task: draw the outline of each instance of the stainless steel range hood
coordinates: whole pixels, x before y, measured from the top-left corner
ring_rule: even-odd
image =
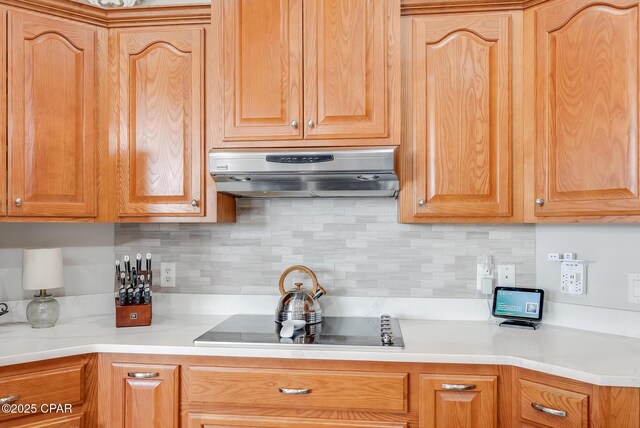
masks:
[[[395,147],[378,147],[380,148],[322,149],[286,151],[250,151],[246,150],[210,151],[209,156],[209,170],[215,181],[218,191],[240,197],[260,198],[295,197],[396,197],[399,189],[399,183],[394,168]]]

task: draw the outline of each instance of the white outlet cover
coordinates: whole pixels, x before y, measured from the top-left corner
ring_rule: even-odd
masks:
[[[160,280],[160,286],[163,288],[175,288],[175,263],[161,263]]]
[[[509,287],[515,287],[516,282],[515,277],[515,269],[516,271],[515,265],[498,265],[498,286]]]
[[[561,278],[560,291],[565,294],[576,295],[586,295],[586,267],[585,263],[578,261],[563,261],[561,264]]]
[[[628,301],[631,303],[640,304],[640,274],[636,273],[629,273],[628,276]]]

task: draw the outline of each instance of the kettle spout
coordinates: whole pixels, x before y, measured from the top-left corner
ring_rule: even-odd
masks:
[[[319,289],[317,291],[312,297],[313,300],[317,300],[324,295],[326,295],[326,290],[318,284],[317,288]]]

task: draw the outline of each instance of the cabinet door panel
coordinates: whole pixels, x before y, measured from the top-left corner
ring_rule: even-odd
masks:
[[[23,216],[90,217],[96,215],[96,116],[95,52],[96,34],[95,28],[75,23],[50,19],[12,11],[9,15],[10,28],[8,44],[9,68],[9,88],[8,135],[9,165],[8,176],[9,216]]]
[[[224,76],[225,86],[224,103],[225,139],[291,139],[302,138],[302,125],[292,126],[292,122],[301,123],[302,101],[302,0],[224,0]]]
[[[153,30],[124,32],[120,34],[119,52],[120,90],[120,130],[118,168],[120,193],[119,216],[178,215],[201,216],[203,211],[200,201],[203,187],[204,173],[201,162],[204,155],[203,132],[204,48],[202,28],[180,30]]]
[[[172,428],[178,426],[178,367],[171,365],[145,365],[113,363],[111,368],[112,396],[112,402],[110,426],[114,428]],[[156,376],[149,378],[136,378],[130,375],[134,373],[151,374]]]
[[[387,14],[390,0],[308,0],[304,2],[305,74],[305,138],[338,138],[383,137],[387,136],[387,54],[388,50],[387,29]],[[315,123],[309,127],[309,119]]]
[[[498,217],[511,216],[512,194],[511,83],[512,48],[511,43],[511,15],[464,15],[456,17],[432,17],[413,21],[411,51],[413,87],[412,121],[413,131],[413,172],[414,193],[410,196],[415,217]]]
[[[543,205],[535,208],[535,216],[640,214],[638,127],[638,59],[639,15],[637,2],[613,1],[604,3],[561,1],[535,12],[536,116],[535,161],[535,198],[543,198]]]
[[[420,375],[420,428],[493,428],[497,426],[497,378],[493,376],[464,376]],[[454,390],[451,386],[466,386],[469,390]]]

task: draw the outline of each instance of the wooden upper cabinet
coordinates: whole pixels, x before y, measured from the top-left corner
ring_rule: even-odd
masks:
[[[388,0],[305,0],[304,5],[304,33],[305,137],[310,138],[342,138],[385,137],[387,133],[387,68]]]
[[[127,30],[118,33],[119,125],[118,158],[118,182],[120,197],[117,216],[145,216],[151,214],[155,216],[203,216],[204,210],[201,201],[204,184],[204,117],[204,27],[178,29],[162,28]]]
[[[13,216],[72,217],[96,217],[96,70],[95,65],[96,29],[92,26],[19,12],[10,11],[8,15],[8,110],[7,114],[8,136],[8,215]]]
[[[216,44],[221,62],[217,71],[224,100],[220,117],[224,124],[223,141],[214,141],[215,147],[293,147],[312,144],[316,146],[399,145],[400,67],[399,25],[400,0],[225,0],[212,3],[212,15],[223,21]]]
[[[502,221],[511,221],[514,192],[514,141],[512,79],[515,58],[512,40],[514,29],[512,13],[495,14],[465,14],[408,19],[403,22],[403,47],[407,61],[403,71],[404,89],[403,111],[406,128],[403,144],[404,158],[401,221],[408,222],[433,221],[456,221],[467,218],[476,221],[486,218]]]
[[[228,139],[302,139],[302,0],[223,0],[224,12],[224,136]]]
[[[421,375],[419,382],[419,402],[420,428],[497,428],[497,376],[476,376],[466,375],[460,376],[438,375]]]
[[[111,380],[111,405],[108,417],[109,426],[113,428],[172,428],[178,426],[178,409],[179,405],[178,386],[178,367],[174,365],[146,365],[113,363],[110,370]]]
[[[639,56],[638,40],[640,36],[638,1],[625,0],[597,1],[589,0],[558,0],[534,9],[529,16],[534,34],[527,52],[535,70],[535,84],[533,97],[535,101],[534,156],[534,171],[535,182],[533,192],[526,204],[535,217],[560,216],[596,216],[640,214],[640,156],[638,144]]]

